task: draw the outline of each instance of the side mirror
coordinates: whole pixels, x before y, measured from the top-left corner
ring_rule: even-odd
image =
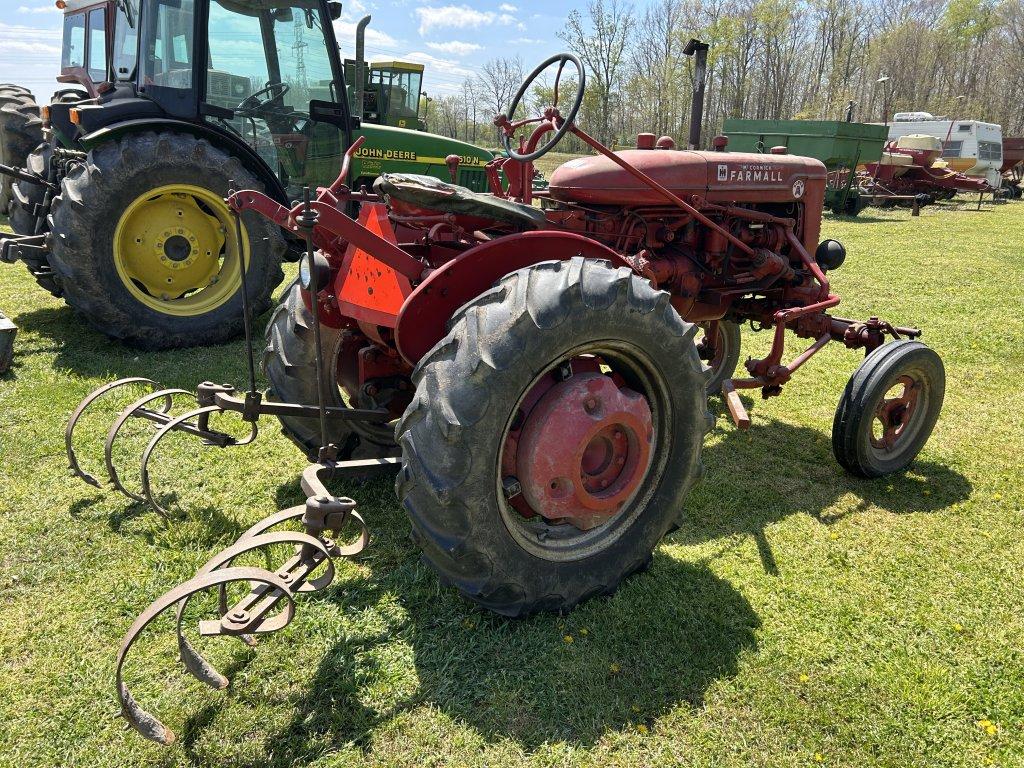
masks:
[[[329,14],[332,21],[336,21],[341,18],[342,10],[342,3],[340,2],[332,1],[328,3]]]

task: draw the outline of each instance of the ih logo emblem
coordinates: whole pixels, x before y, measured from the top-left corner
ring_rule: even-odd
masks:
[[[728,181],[729,175],[728,169],[728,165],[724,164],[718,164],[717,169],[717,181],[722,182]]]
[[[805,189],[805,183],[803,179],[799,179],[794,182],[792,189],[792,193],[794,198],[798,199],[802,197],[804,193]]]

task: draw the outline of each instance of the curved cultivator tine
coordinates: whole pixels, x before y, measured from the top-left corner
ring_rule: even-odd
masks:
[[[103,397],[120,388],[128,386],[147,386],[153,391],[159,390],[159,385],[153,380],[142,377],[127,377],[109,383],[98,388],[85,397],[76,408],[72,414],[66,426],[65,433],[65,445],[70,468],[75,476],[81,479],[90,485],[98,488],[102,486],[95,477],[82,469],[78,461],[74,446],[74,430],[81,418],[92,405]],[[167,407],[171,406],[168,401]]]
[[[144,497],[131,491],[123,485],[113,459],[113,447],[120,430],[128,420],[141,414],[154,412],[165,416],[171,411],[174,397],[183,395],[195,399],[195,394],[186,390],[174,388],[157,390],[140,398],[123,409],[109,429],[104,445],[104,458],[110,483],[119,491],[128,497],[136,501],[143,502],[147,501]],[[150,403],[163,399],[163,408],[147,409]]]
[[[221,413],[223,409],[216,405],[209,405],[185,412],[163,424],[152,437],[142,453],[140,471],[142,493],[144,498],[138,500],[147,502],[152,509],[165,518],[170,516],[170,512],[158,502],[152,488],[149,470],[149,464],[158,444],[171,432],[186,432],[202,438],[204,444],[221,447],[246,445],[254,441],[258,433],[258,428],[255,422],[250,422],[250,432],[245,438],[239,439],[225,433],[209,429],[209,417],[214,414]]]
[[[241,567],[215,570],[195,577],[159,597],[136,619],[122,641],[116,660],[116,688],[123,716],[140,734],[151,740],[167,745],[174,742],[175,734],[158,719],[139,705],[125,683],[123,677],[123,666],[128,653],[144,629],[163,612],[195,594],[216,587],[222,587],[234,582],[246,582],[262,585],[287,602],[285,609],[275,618],[280,627],[287,626],[294,614],[294,596],[286,583],[277,575],[261,568]],[[224,688],[228,682],[213,670],[209,682],[215,682],[217,687]],[[180,617],[177,628],[179,638],[183,637]],[[224,633],[232,632],[229,623]]]
[[[200,568],[195,576],[154,601],[134,622],[123,640],[117,657],[116,684],[122,712],[131,725],[145,737],[164,744],[173,743],[175,736],[160,720],[140,706],[123,681],[123,668],[128,653],[139,636],[157,616],[176,605],[175,622],[180,659],[188,672],[209,687],[219,690],[228,687],[228,679],[194,647],[184,632],[185,612],[193,596],[214,588],[218,590],[217,619],[198,621],[198,633],[202,636],[228,635],[237,637],[248,645],[254,645],[256,636],[280,630],[290,623],[295,612],[294,595],[323,590],[332,583],[336,573],[334,558],[352,556],[361,552],[368,544],[368,528],[354,508],[346,511],[331,532],[338,535],[350,520],[357,525],[358,535],[351,544],[339,545],[329,538],[291,530],[271,530],[285,523],[296,521],[306,523],[307,507],[297,506],[269,516],[244,532],[234,544],[216,555]],[[234,566],[234,561],[242,555],[276,545],[294,545],[292,556],[273,572],[266,569]],[[227,601],[229,585],[246,581],[250,589],[246,595],[232,605]],[[274,611],[283,600],[285,604],[281,610]],[[313,576],[322,565],[323,573]]]

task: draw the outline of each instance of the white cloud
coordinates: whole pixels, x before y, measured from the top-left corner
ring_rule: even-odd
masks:
[[[334,22],[334,26],[339,43],[344,50],[351,50],[355,45],[356,21],[339,20]],[[365,29],[365,40],[367,45],[378,47],[394,47],[399,41],[384,32],[370,26]]]
[[[495,22],[506,25],[515,23],[515,18],[506,13],[499,15],[490,11],[480,11],[465,5],[448,5],[435,7],[417,7],[414,12],[420,23],[419,32],[423,36],[434,29],[446,28],[473,29],[493,25]]]
[[[430,42],[426,43],[427,47],[440,52],[459,56],[463,56],[476,51],[482,50],[482,45],[454,40],[442,43]]]
[[[544,40],[536,38],[520,37],[521,38],[516,38],[509,41],[510,44],[519,45],[535,45],[540,44],[544,42]]]
[[[517,11],[518,7],[514,5],[507,3],[503,3],[499,6],[499,10],[508,13],[512,13]]]
[[[31,42],[19,40],[3,41],[3,48],[5,52],[15,52],[35,54],[41,54],[57,56],[61,55],[61,48],[60,46],[39,42]]]
[[[60,11],[55,4],[46,4],[48,5],[36,6],[27,6],[23,5],[18,7],[17,12],[20,13],[38,14],[45,13],[59,13]]]
[[[474,71],[453,60],[434,56],[424,52],[412,51],[398,58],[399,60],[422,64],[427,68],[427,78],[431,72],[439,72],[461,78],[472,76]]]

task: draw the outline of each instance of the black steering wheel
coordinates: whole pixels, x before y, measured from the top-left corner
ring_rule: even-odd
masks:
[[[520,86],[511,102],[508,112],[509,117],[513,116],[521,101],[539,75],[552,65],[558,63],[554,86],[553,103],[541,117],[532,118],[515,123],[500,115],[495,121],[501,127],[500,134],[503,147],[508,156],[520,162],[535,160],[552,150],[571,127],[581,107],[585,91],[585,70],[580,60],[574,54],[562,53],[550,57],[533,70]],[[515,128],[535,122],[539,123],[549,119],[555,127],[554,135],[545,143],[531,152],[522,154],[512,148],[512,139]],[[578,73],[577,89],[569,112],[563,116],[558,109],[558,88],[563,69],[567,63],[572,63]]]
[[[234,113],[244,116],[252,116],[258,114],[271,102],[284,97],[290,90],[290,86],[284,83],[269,83],[264,87],[246,97],[234,109]]]

